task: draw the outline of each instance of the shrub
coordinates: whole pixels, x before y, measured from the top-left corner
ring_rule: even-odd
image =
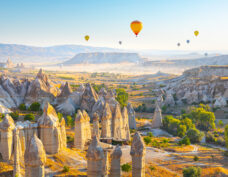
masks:
[[[24,120],[34,121],[35,120],[35,116],[32,114],[27,114],[24,116]]]
[[[9,113],[9,114],[14,120],[18,120],[19,116],[19,115],[18,111],[13,112]]]
[[[151,166],[149,167],[151,171],[155,170],[156,168],[153,166]]]
[[[66,172],[64,173],[69,172],[70,168],[68,166],[64,166],[63,168],[63,172]]]
[[[150,144],[152,140],[151,139],[151,138],[147,136],[148,137],[144,137],[144,141],[146,145]]]
[[[23,103],[19,105],[19,110],[23,111],[27,109],[26,108],[25,103],[24,105]]]
[[[40,103],[36,102],[33,103],[29,106],[31,107],[29,107],[31,111],[39,111],[40,109]]]
[[[181,140],[180,140],[178,144],[181,145],[190,145],[191,143],[190,139],[186,136]]]
[[[215,137],[213,133],[211,132],[207,132],[206,137],[206,142],[211,143],[215,142]]]
[[[190,142],[194,144],[195,143],[199,143],[202,139],[204,135],[204,133],[195,128],[192,128],[188,130],[187,135],[190,140]]]
[[[201,175],[201,168],[199,167],[186,167],[188,168],[184,168],[183,171],[183,177],[200,177]]]
[[[123,164],[121,167],[122,171],[127,172],[129,172],[132,168],[130,164],[126,163],[127,164]]]
[[[152,132],[148,132],[147,135],[147,136],[151,137],[155,137],[154,136]]]
[[[74,141],[74,137],[70,136],[67,136],[67,143],[75,142]]]
[[[196,161],[200,160],[199,159],[199,157],[198,156],[194,156],[193,160]]]

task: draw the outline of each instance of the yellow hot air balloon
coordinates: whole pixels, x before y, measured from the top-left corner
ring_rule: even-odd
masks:
[[[136,36],[137,38],[137,36],[141,30],[142,30],[143,26],[142,22],[138,21],[133,21],[130,26],[133,32],[134,32]]]
[[[194,35],[197,37],[199,35],[199,31],[194,31]]]
[[[88,41],[90,37],[88,36],[90,35],[86,35],[85,38],[86,41]]]

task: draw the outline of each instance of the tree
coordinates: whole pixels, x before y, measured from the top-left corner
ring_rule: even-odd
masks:
[[[35,120],[35,116],[31,113],[30,114],[26,114],[24,117],[24,120],[34,121]]]
[[[117,93],[116,99],[120,104],[122,108],[126,106],[127,106],[128,100],[128,94],[123,88],[120,88],[116,89],[116,95]]]
[[[187,129],[185,125],[179,125],[179,127],[177,129],[177,134],[179,137],[183,137],[186,133]]]
[[[40,105],[41,107],[40,103],[36,102],[35,102],[31,104],[29,108],[30,108],[31,111],[39,111],[40,109]]]
[[[19,110],[23,111],[27,109],[26,108],[25,103],[24,105],[23,103],[19,105]]]
[[[199,167],[186,167],[188,168],[184,168],[183,171],[183,177],[200,177],[201,175],[201,168]]]
[[[213,112],[210,112],[208,107],[206,106],[202,106],[202,104],[201,103],[201,107],[193,107],[191,108],[191,112],[187,115],[185,116],[188,116],[196,126],[198,128],[201,130],[205,130],[207,131],[215,128],[215,116]]]
[[[181,124],[185,125],[187,130],[191,129],[189,128],[194,128],[195,126],[192,122],[192,120],[187,117],[183,118],[182,117]]]
[[[193,159],[194,161],[198,161],[199,159],[199,157],[195,155]]]
[[[202,139],[204,135],[204,133],[195,128],[192,128],[188,130],[187,135],[191,142],[191,143],[195,144],[193,143],[199,143]]]
[[[224,132],[225,136],[225,142],[227,149],[228,147],[228,125],[226,125],[225,128]]]

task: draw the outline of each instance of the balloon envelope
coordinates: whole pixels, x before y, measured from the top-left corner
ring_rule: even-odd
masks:
[[[208,56],[208,53],[203,54],[206,56]]]
[[[194,35],[197,36],[199,35],[199,31],[194,31]]]
[[[179,43],[177,43],[178,48],[181,44]]]
[[[189,44],[190,42],[190,40],[185,41]]]
[[[141,30],[142,30],[143,26],[142,22],[136,20],[136,21],[131,22],[131,25],[130,26],[132,31],[135,33],[136,37],[137,37],[137,36]]]
[[[86,35],[85,38],[86,41],[88,41],[90,37],[88,36],[90,35]]]
[[[120,46],[122,43],[122,41],[119,41]]]

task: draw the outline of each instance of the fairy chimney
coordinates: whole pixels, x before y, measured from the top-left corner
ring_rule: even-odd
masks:
[[[119,146],[118,144],[111,155],[111,166],[110,175],[108,176],[113,177],[120,177],[121,175],[121,161],[122,151],[120,147]]]
[[[47,102],[46,102],[43,110],[43,114],[38,120],[39,136],[44,146],[46,153],[53,154],[58,153],[61,149],[61,141],[62,137],[60,129],[60,125],[58,117],[54,108]]]
[[[100,135],[99,128],[99,115],[96,113],[94,113],[93,116],[93,129],[92,136],[97,136],[99,140]]]
[[[19,129],[15,128],[13,132],[14,138],[14,165],[13,176],[21,177],[20,166],[20,160],[22,155],[21,146],[19,135]]]
[[[87,171],[87,176],[90,177],[103,177],[103,169],[104,153],[103,149],[99,145],[99,141],[97,137],[95,136],[94,136],[91,143],[89,147],[86,155],[87,159],[87,166],[88,164]]]
[[[14,121],[7,113],[6,115],[2,122],[0,122],[0,152],[4,161],[9,161],[11,158],[12,153],[13,149],[13,130],[15,127]]]
[[[112,121],[112,125],[113,123],[112,128],[113,126],[112,130],[113,132],[112,131],[113,137],[114,139],[118,140],[122,139],[123,129],[123,121],[121,113],[120,106],[118,105],[117,104],[115,110],[114,115]]]
[[[132,156],[132,177],[145,177],[145,146],[144,142],[142,138],[138,132],[136,132],[133,138],[132,144],[131,147],[130,155]]]
[[[108,103],[106,103],[104,108],[101,120],[101,138],[111,138],[112,136],[112,113],[111,111]]]
[[[45,168],[44,168],[46,161],[46,155],[45,150],[43,144],[39,138],[35,135],[34,135],[30,142],[29,146],[26,149],[24,157],[25,161],[25,176],[28,177],[44,177],[45,175]]]
[[[158,105],[157,103],[156,108],[153,116],[152,123],[152,128],[160,128],[162,125],[162,117],[161,110]]]

